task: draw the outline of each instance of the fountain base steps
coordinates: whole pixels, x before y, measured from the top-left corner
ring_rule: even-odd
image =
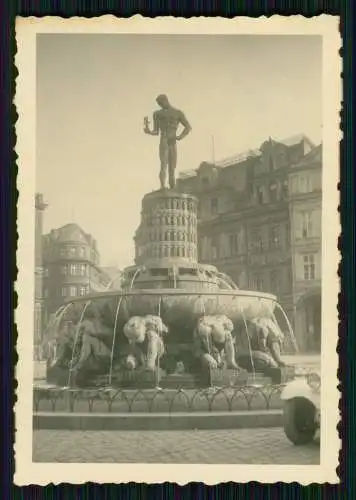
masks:
[[[281,427],[283,423],[282,410],[260,410],[258,411],[212,412],[148,413],[112,414],[102,413],[65,413],[39,412],[33,414],[33,430],[62,430],[85,431],[127,431],[178,430],[202,430],[245,429]]]
[[[295,377],[295,366],[287,366],[279,368],[270,368],[268,374],[256,373],[252,374],[244,371],[226,369],[216,369],[203,371],[199,374],[189,373],[177,373],[167,374],[163,369],[159,368],[153,372],[142,370],[129,371],[123,370],[113,373],[111,377],[107,375],[95,377],[95,387],[102,387],[111,386],[121,388],[144,389],[159,387],[173,389],[183,388],[184,389],[190,389],[202,387],[237,387],[255,385],[265,386],[284,383]],[[60,386],[69,386],[74,385],[74,376],[69,377],[69,373],[68,369],[62,369],[58,367],[52,367],[47,373],[47,382]],[[85,374],[84,380],[90,384],[90,378]],[[80,379],[77,385],[81,386]]]

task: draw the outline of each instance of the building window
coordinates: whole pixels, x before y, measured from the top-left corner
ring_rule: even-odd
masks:
[[[85,276],[87,271],[87,266],[84,264],[71,264],[70,267],[70,275],[73,276]]]
[[[278,271],[274,270],[272,270],[270,276],[270,287],[272,292],[277,295],[280,293],[280,284],[279,275]]]
[[[254,290],[263,291],[264,286],[263,277],[262,275],[258,273],[254,273],[251,278],[251,288]]]
[[[69,254],[71,257],[76,255],[76,248],[74,247],[70,247],[69,250]]]
[[[291,267],[288,267],[286,275],[287,277],[287,289],[291,289],[293,285],[293,271]]]
[[[264,246],[261,229],[257,228],[256,228],[251,231],[251,241],[250,246],[251,250],[254,250],[259,252],[263,252],[264,248]]]
[[[235,255],[239,253],[239,243],[238,234],[230,234],[229,237],[229,247],[230,255]]]
[[[259,205],[264,203],[264,190],[262,186],[259,186],[257,189],[257,197]]]
[[[75,297],[77,294],[77,288],[73,286],[72,285],[69,289],[69,294],[71,297]]]
[[[307,193],[312,192],[313,188],[312,183],[312,179],[310,175],[304,175],[299,177],[299,189],[300,193]]]
[[[85,249],[84,247],[80,247],[79,251],[79,255],[80,257],[84,257],[85,255]]]
[[[211,215],[217,215],[218,213],[218,200],[217,198],[213,198],[212,200],[211,198],[211,205],[210,203],[211,211]]]
[[[283,200],[287,200],[289,196],[289,188],[288,181],[284,181],[282,184],[282,198]]]
[[[62,287],[61,290],[61,295],[62,297],[66,297],[67,295],[67,287]]]
[[[303,212],[302,215],[302,239],[307,238],[312,236],[312,216],[311,212]]]
[[[60,248],[59,252],[61,257],[65,257],[66,255],[66,248],[62,247],[63,248]]]
[[[279,248],[281,243],[280,232],[280,226],[278,225],[273,225],[270,230],[270,247],[273,248]]]
[[[276,182],[272,182],[270,185],[270,201],[273,202],[277,202],[278,200],[278,187]]]
[[[272,171],[274,170],[274,162],[273,155],[271,154],[269,154],[269,170]]]
[[[311,254],[309,255],[305,255],[303,256],[304,270],[304,280],[314,280],[315,278],[315,255]]]
[[[295,176],[291,176],[290,179],[290,185],[291,193],[294,194],[296,193],[298,188],[298,184],[297,177]]]
[[[62,265],[60,269],[61,275],[66,276],[68,273],[68,269],[66,265]]]
[[[290,234],[290,225],[288,222],[285,227],[284,237],[285,243],[286,248],[289,248],[290,244],[291,235]]]
[[[211,251],[211,256],[212,260],[216,260],[218,257],[218,253],[217,248],[216,246],[212,246]]]
[[[88,286],[80,286],[79,289],[79,295],[82,296],[86,295],[88,292]]]

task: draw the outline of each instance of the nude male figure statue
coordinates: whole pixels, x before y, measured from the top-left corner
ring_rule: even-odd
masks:
[[[175,186],[175,172],[177,161],[177,157],[176,142],[181,140],[190,133],[191,127],[183,112],[171,106],[166,95],[159,95],[156,100],[161,109],[154,112],[153,117],[153,130],[149,126],[148,116],[144,120],[144,133],[156,136],[160,135],[159,155],[160,159],[160,172],[159,176],[161,185],[161,190],[165,188],[168,167],[169,185],[172,190]],[[184,127],[182,132],[177,136],[177,131],[180,124]]]

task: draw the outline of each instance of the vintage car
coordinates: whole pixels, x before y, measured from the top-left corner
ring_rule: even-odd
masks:
[[[320,374],[314,372],[310,372],[303,376],[296,378],[285,386],[282,392],[281,397],[284,403],[283,410],[284,431],[288,439],[295,445],[304,445],[310,443],[314,438],[318,429],[320,428],[320,393],[321,383]]]

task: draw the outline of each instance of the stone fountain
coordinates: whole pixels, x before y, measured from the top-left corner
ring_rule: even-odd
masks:
[[[213,266],[199,263],[197,257],[197,198],[171,189],[162,189],[145,195],[142,202],[141,223],[135,236],[136,264],[124,270],[122,290],[99,293],[78,298],[65,303],[52,318],[48,328],[49,350],[47,376],[49,382],[64,386],[159,387],[235,386],[233,385],[279,383],[291,375],[291,368],[285,367],[279,353],[284,336],[277,323],[274,311],[280,307],[275,296],[258,292],[240,290],[230,278]],[[288,334],[294,339],[288,320],[285,316]]]
[[[197,218],[198,200],[192,195],[181,193],[175,189],[176,143],[190,133],[191,127],[183,112],[171,106],[165,94],[156,98],[160,109],[153,114],[153,129],[150,128],[148,118],[144,119],[144,133],[160,137],[159,157],[161,189],[145,195],[142,200],[141,221],[135,237],[136,256],[134,265],[125,270],[122,290],[85,296],[67,302],[53,315],[47,329],[48,381],[66,387],[176,387],[227,386],[278,383],[290,375],[290,369],[284,366],[281,353],[284,335],[276,320],[275,309],[281,310],[290,339],[294,341],[293,333],[287,318],[273,295],[251,291],[240,290],[230,278],[215,267],[198,263],[197,232]],[[170,189],[164,188],[168,171]],[[177,135],[180,125],[184,130]]]

